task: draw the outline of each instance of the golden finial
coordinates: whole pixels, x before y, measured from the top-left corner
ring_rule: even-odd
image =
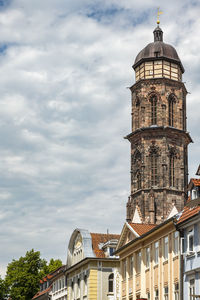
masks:
[[[157,18],[157,23],[159,26],[160,22],[159,17],[163,12],[159,10],[159,9],[158,7]]]

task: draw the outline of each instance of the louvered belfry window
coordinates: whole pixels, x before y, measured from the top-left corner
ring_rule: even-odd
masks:
[[[169,161],[170,159],[169,164],[169,182],[170,186],[175,186],[175,158],[173,154],[170,154]]]
[[[173,128],[174,124],[174,107],[175,103],[174,98],[172,95],[169,97],[169,126],[172,126]]]
[[[156,125],[157,123],[157,96],[155,95],[153,95],[150,100],[151,104],[151,125]]]
[[[152,153],[151,156],[151,184],[152,186],[156,186],[157,184],[157,155],[156,153]]]

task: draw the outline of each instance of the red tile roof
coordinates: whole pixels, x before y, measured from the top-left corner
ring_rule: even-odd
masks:
[[[104,252],[103,250],[99,248],[99,244],[103,244],[109,241],[110,240],[115,239],[119,240],[120,236],[121,235],[115,234],[110,234],[94,233],[90,233],[92,238],[92,244],[93,250],[97,258],[104,258],[105,256]]]
[[[183,210],[181,216],[178,221],[177,224],[178,222],[178,224],[183,222],[192,217],[198,214],[199,212],[200,214],[200,203],[196,205],[197,206],[191,207],[186,205]],[[191,200],[190,203],[191,203],[196,200]]]
[[[37,294],[31,299],[35,299],[43,295],[51,290],[51,287],[48,287],[48,288],[42,291],[37,292]]]
[[[192,178],[191,180],[195,186],[200,186],[200,179]]]
[[[133,223],[129,223],[129,224],[139,236],[140,236],[145,233],[149,231],[155,227],[156,227],[156,224],[145,224]]]

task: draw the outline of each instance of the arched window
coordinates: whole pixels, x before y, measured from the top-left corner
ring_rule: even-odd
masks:
[[[74,282],[72,280],[71,285],[71,294],[73,300],[74,298]]]
[[[140,171],[138,171],[136,176],[137,184],[137,189],[141,189],[141,175]]]
[[[87,295],[87,275],[85,275],[84,278],[84,295]]]
[[[153,125],[157,124],[157,97],[158,96],[154,95],[150,98],[151,106],[151,125]]]
[[[174,126],[174,113],[175,99],[173,95],[170,95],[169,98],[169,126],[173,126],[172,127]]]
[[[157,173],[157,153],[153,152],[155,153],[152,153],[150,157],[151,163],[151,186],[156,186],[158,182]]]
[[[136,126],[135,130],[136,129],[140,127],[140,102],[138,98],[137,98],[136,102],[135,117],[135,128]]]
[[[133,177],[134,187],[137,189],[141,189],[141,170],[142,156],[139,150],[137,149],[134,154],[133,157]]]
[[[169,185],[171,186],[175,186],[175,157],[173,153],[171,153],[169,159]]]
[[[108,278],[108,291],[109,293],[113,293],[113,287],[114,279],[114,275],[115,274],[111,273]]]
[[[80,298],[80,278],[78,278],[77,283],[77,297]]]

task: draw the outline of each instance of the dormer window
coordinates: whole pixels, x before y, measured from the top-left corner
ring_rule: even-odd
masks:
[[[113,254],[115,250],[113,247],[109,247],[109,255],[112,256],[113,256]]]

